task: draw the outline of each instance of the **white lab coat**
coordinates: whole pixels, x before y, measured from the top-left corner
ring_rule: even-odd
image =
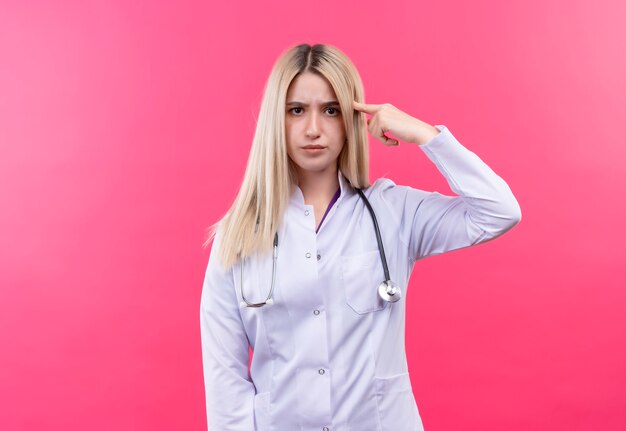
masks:
[[[241,309],[240,262],[228,271],[221,270],[213,253],[209,258],[201,297],[200,318],[208,429],[216,431],[411,431],[424,430],[411,387],[404,348],[406,294],[409,278],[416,260],[488,241],[506,232],[521,220],[521,210],[508,185],[475,154],[460,144],[445,126],[438,125],[439,134],[420,148],[446,178],[456,197],[395,184],[391,179],[381,178],[364,191],[376,214],[392,279],[402,290],[402,299],[395,303],[383,302],[378,295],[377,287],[384,278],[372,219],[363,201],[339,171],[340,196],[326,216],[317,234],[313,206],[305,204],[302,192],[297,186],[291,198],[283,224],[278,229],[278,255],[273,306]],[[243,288],[248,302],[262,302],[267,296],[271,284],[272,254],[257,259],[246,259]],[[254,352],[249,375],[249,344]],[[219,230],[212,245],[214,249],[220,240]]]

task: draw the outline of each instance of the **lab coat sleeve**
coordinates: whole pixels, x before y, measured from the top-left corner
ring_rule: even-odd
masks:
[[[255,429],[254,421],[253,402],[256,390],[248,374],[249,344],[239,312],[237,299],[233,284],[232,270],[224,271],[217,258],[217,247],[222,233],[218,230],[214,239],[204,279],[201,297],[200,316],[201,341],[208,428],[209,431],[250,431]]]
[[[504,180],[499,176],[474,153],[459,143],[445,125],[436,125],[440,133],[424,144],[419,146],[445,177],[450,187],[457,196],[447,196],[435,191],[429,192],[406,186],[399,186],[387,178],[380,188],[381,198],[390,208],[400,230],[400,237],[408,248],[411,261],[492,240],[508,231],[521,221],[521,209],[511,190]]]

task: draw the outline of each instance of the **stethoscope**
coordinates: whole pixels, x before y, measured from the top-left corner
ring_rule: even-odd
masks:
[[[364,202],[370,213],[373,222],[377,240],[379,253],[383,268],[385,279],[378,287],[378,294],[384,301],[393,303],[401,299],[401,290],[390,278],[387,262],[385,255],[384,248],[379,228],[375,214],[368,200],[360,188],[355,188]],[[240,308],[249,307],[261,307],[265,305],[272,305],[274,302],[273,297],[273,293],[275,282],[275,270],[278,253],[278,234],[275,233],[273,244],[273,252],[272,275],[271,287],[268,296],[265,301],[258,303],[250,303],[245,297],[243,291],[243,276],[245,261],[245,256],[241,264],[240,279],[240,284],[241,294],[243,299],[240,303]]]

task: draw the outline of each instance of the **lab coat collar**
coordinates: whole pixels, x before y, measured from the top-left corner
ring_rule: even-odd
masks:
[[[354,190],[349,182],[342,173],[340,169],[337,169],[337,173],[340,190],[340,195],[336,202],[337,206],[344,197],[353,193],[354,193]],[[298,185],[296,184],[289,203],[303,209],[306,206],[304,201],[304,197],[302,191]]]

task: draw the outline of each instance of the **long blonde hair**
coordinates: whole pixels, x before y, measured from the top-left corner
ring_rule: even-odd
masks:
[[[301,73],[310,72],[319,74],[329,82],[335,93],[343,116],[347,140],[338,158],[338,168],[350,182],[353,187],[369,187],[369,162],[367,132],[365,115],[353,109],[352,100],[364,103],[364,89],[359,73],[350,59],[336,47],[325,44],[301,44],[290,48],[281,55],[274,65],[265,87],[255,132],[241,187],[232,205],[223,218],[208,228],[209,234],[204,246],[205,248],[220,230],[218,257],[223,267],[228,270],[239,258],[249,256],[256,252],[262,254],[271,251],[274,235],[280,224],[297,180],[297,173],[293,161],[288,157],[285,132],[286,95],[292,80]]]

